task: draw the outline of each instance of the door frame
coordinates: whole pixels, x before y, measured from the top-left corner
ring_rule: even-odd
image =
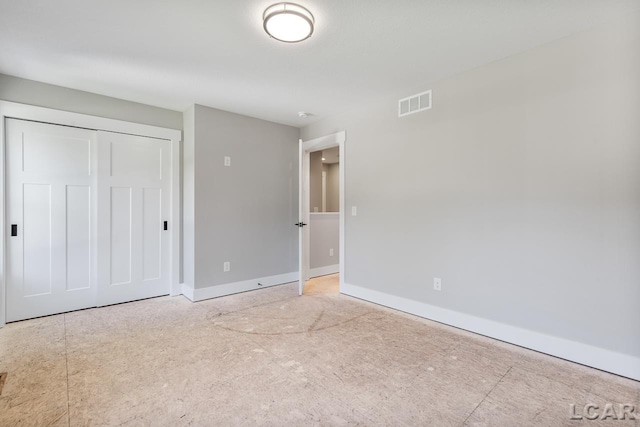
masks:
[[[180,201],[180,145],[182,141],[182,131],[178,130],[111,119],[5,101],[0,101],[0,200],[2,204],[0,211],[0,273],[0,327],[4,326],[6,321],[6,287],[5,278],[7,229],[6,228],[5,155],[5,121],[12,118],[59,125],[75,127],[98,131],[108,131],[168,140],[171,142],[171,187],[170,210],[170,269],[170,296],[181,295],[181,289],[179,277],[180,267],[180,226],[181,222]]]
[[[339,289],[342,290],[344,282],[345,250],[345,174],[346,159],[345,154],[346,131],[341,131],[336,133],[305,141],[300,140],[301,164],[299,175],[299,180],[301,187],[300,193],[302,198],[299,203],[301,212],[301,221],[309,225],[310,214],[309,209],[310,203],[310,175],[309,171],[310,159],[310,153],[330,148],[339,147],[339,236]],[[302,259],[298,261],[300,266],[299,279],[299,294],[302,295],[304,284],[308,278],[309,271],[310,249],[309,245],[310,235],[308,226],[300,229],[299,249]]]

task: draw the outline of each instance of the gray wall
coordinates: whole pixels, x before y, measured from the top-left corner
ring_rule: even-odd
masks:
[[[195,106],[193,106],[183,113],[184,122],[183,141],[182,187],[183,211],[182,219],[183,223],[183,233],[182,237],[183,247],[182,272],[182,283],[194,289],[195,279],[195,211],[196,207],[195,192],[195,110]]]
[[[346,129],[346,206],[358,206],[358,217],[346,216],[346,255],[345,279],[347,283],[634,356],[640,356],[640,130],[640,30],[619,26],[582,33],[423,87],[309,125],[300,132],[305,140]],[[398,119],[397,99],[432,87],[434,109]],[[442,277],[442,292],[434,291],[432,284],[434,277]],[[379,173],[382,164],[388,173]]]
[[[2,100],[84,114],[107,118],[181,130],[183,122],[182,112],[165,109],[91,93],[0,74],[0,99]]]
[[[311,213],[316,212],[313,208],[318,207],[317,212],[323,212],[322,207],[322,172],[326,172],[326,212],[339,212],[339,163],[329,164],[322,163],[322,151],[310,153],[310,171],[309,175],[310,183],[310,188],[309,195],[310,200],[309,209]]]
[[[297,222],[298,166],[297,161],[299,129],[197,105],[193,109],[193,124],[193,133],[192,148],[185,147],[185,172],[191,171],[193,178],[185,177],[185,284],[197,289],[297,271],[297,252],[298,230],[293,224]],[[193,258],[193,280],[187,273],[187,242],[194,241]],[[231,272],[223,272],[224,261],[231,261]],[[231,167],[224,167],[224,156],[231,156]],[[190,190],[186,185],[193,186],[194,197],[192,202],[187,196]],[[187,212],[193,204],[193,213]],[[187,111],[185,119],[192,114]],[[185,129],[185,136],[191,133]]]
[[[339,213],[312,213],[310,216],[310,249],[310,269],[339,264]],[[330,255],[330,249],[333,249],[333,256]]]
[[[320,151],[310,153],[309,176],[310,185],[309,190],[309,208],[310,212],[315,212],[314,207],[318,208],[317,212],[322,212],[322,174],[323,170],[322,155],[322,151]]]
[[[339,212],[339,163],[333,163],[327,165],[327,184],[326,196],[327,212]]]

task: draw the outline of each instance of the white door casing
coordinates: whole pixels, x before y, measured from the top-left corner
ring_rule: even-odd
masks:
[[[327,208],[326,204],[327,184],[327,173],[324,171],[322,171],[322,208],[321,212],[325,213]]]
[[[95,162],[96,136],[95,131],[12,119],[6,120],[6,190],[7,224],[10,232],[7,238],[7,260],[5,281],[7,285],[7,322],[95,306],[96,278],[95,252],[96,248],[96,222],[95,185]],[[14,227],[17,235],[12,236]]]
[[[169,294],[170,286],[170,254],[169,250],[170,236],[168,229],[170,214],[170,141],[109,132],[98,131],[98,204],[101,208],[98,217],[98,262],[99,276],[97,305],[101,306]]]
[[[343,288],[345,272],[344,268],[345,252],[345,173],[346,161],[345,152],[346,132],[342,131],[327,136],[305,141],[300,140],[299,159],[299,218],[304,219],[304,223],[309,224],[310,210],[310,177],[309,173],[310,163],[310,153],[339,146],[339,222],[340,226],[339,241],[340,248],[339,253],[340,289]],[[310,238],[309,227],[303,227],[300,232],[299,239],[299,269],[300,273],[299,284],[299,292],[301,296],[305,281],[309,279],[309,263],[310,257],[309,244]]]

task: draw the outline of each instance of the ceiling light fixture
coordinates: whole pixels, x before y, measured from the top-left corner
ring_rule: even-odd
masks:
[[[300,42],[310,37],[314,30],[315,19],[309,10],[297,4],[284,2],[271,5],[264,11],[263,18],[263,26],[265,31],[273,38],[279,41],[290,43]]]

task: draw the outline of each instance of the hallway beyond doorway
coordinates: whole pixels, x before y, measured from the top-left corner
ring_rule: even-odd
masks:
[[[327,295],[332,294],[339,294],[339,287],[340,277],[339,273],[329,275],[316,277],[311,279],[306,282],[303,291],[303,295],[316,295],[323,294]]]

